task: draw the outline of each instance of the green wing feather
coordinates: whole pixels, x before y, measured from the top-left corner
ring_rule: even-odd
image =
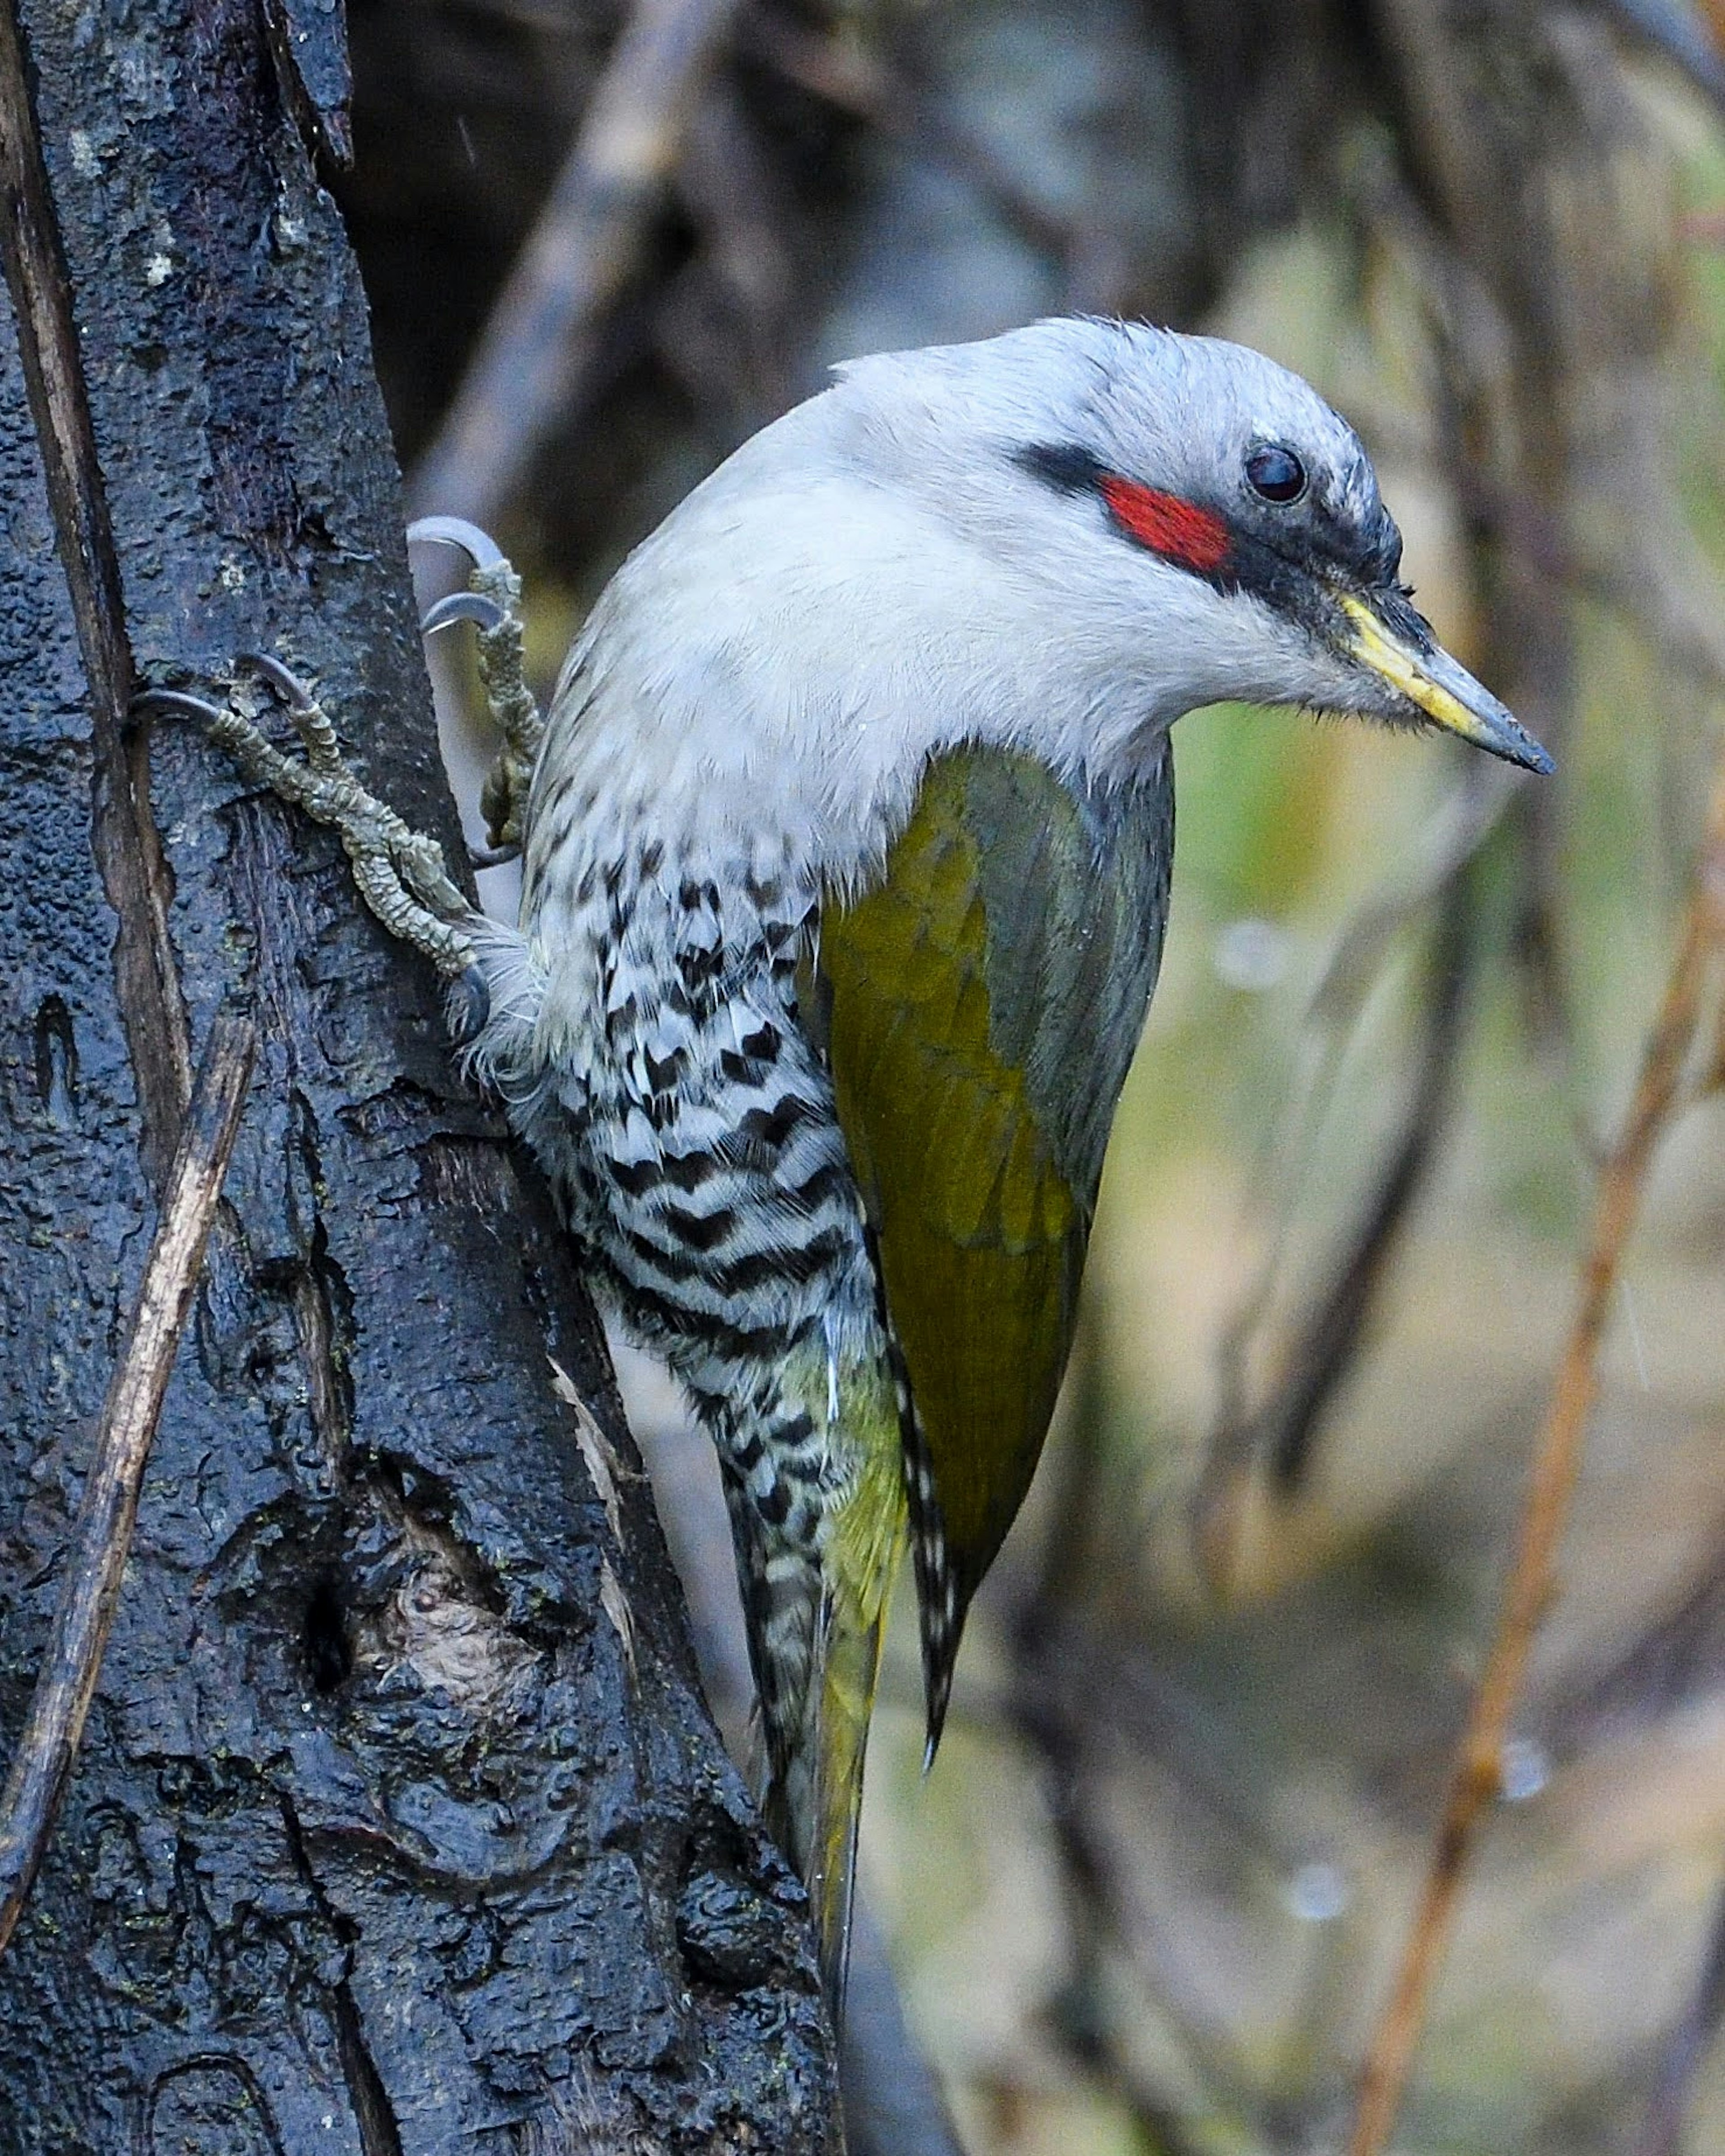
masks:
[[[974,747],[931,765],[908,825],[891,851],[883,881],[850,904],[824,909],[819,951],[823,1013],[839,1116],[876,1240],[887,1308],[908,1374],[915,1417],[906,1432],[932,1743],[937,1738],[965,1609],[1019,1507],[1038,1459],[1071,1345],[1078,1289],[1109,1127],[1153,987],[1165,926],[1173,844],[1172,772],[1165,744],[1154,767],[1131,788],[1076,789],[1033,758]]]

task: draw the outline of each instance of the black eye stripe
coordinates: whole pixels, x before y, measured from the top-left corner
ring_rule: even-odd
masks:
[[[1249,484],[1262,500],[1283,506],[1297,500],[1306,490],[1308,479],[1304,464],[1296,453],[1281,444],[1266,444],[1253,450],[1245,459],[1245,471]]]
[[[1224,592],[1245,588],[1285,612],[1299,612],[1298,592],[1313,578],[1335,578],[1379,591],[1396,583],[1402,552],[1400,533],[1378,497],[1362,451],[1358,469],[1316,490],[1301,454],[1283,444],[1260,442],[1249,449],[1240,469],[1252,490],[1276,510],[1289,505],[1259,490],[1252,468],[1268,459],[1257,477],[1274,481],[1299,479],[1291,501],[1306,500],[1307,506],[1297,518],[1252,516],[1238,498],[1196,502],[1230,523],[1231,549],[1228,559],[1207,573],[1208,580]],[[1074,441],[1025,444],[1008,451],[1012,462],[1041,485],[1062,495],[1099,494],[1110,470],[1093,451]]]

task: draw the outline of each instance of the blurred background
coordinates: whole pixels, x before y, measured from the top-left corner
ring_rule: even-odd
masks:
[[[608,571],[726,450],[858,351],[979,336],[1052,310],[1117,311],[1242,338],[1306,372],[1361,429],[1408,539],[1407,568],[1440,632],[1557,755],[1558,778],[1534,786],[1447,744],[1219,708],[1176,730],[1181,844],[1163,983],[1115,1130],[1073,1375],[1037,1486],[973,1617],[944,1748],[925,1784],[913,1622],[896,1625],[871,1761],[862,1877],[912,2031],[972,2156],[1136,2156],[1336,2148],[1425,1863],[1455,1741],[1496,1615],[1527,1461],[1568,1322],[1599,1157],[1620,1118],[1665,975],[1713,765],[1725,668],[1719,566],[1725,540],[1725,6],[1718,0],[352,0],[356,162],[338,185],[369,283],[378,362],[416,506],[488,522],[526,575],[530,649],[542,690]],[[1725,2149],[1725,1113],[1702,1072],[1657,1158],[1619,1287],[1564,1562],[1394,2146],[1423,2153]],[[665,1380],[630,1358],[624,1368],[721,1716],[741,1743],[747,1695],[716,1472]],[[469,797],[491,749],[449,696],[447,753]]]

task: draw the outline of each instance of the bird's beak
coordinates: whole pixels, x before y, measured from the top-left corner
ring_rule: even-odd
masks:
[[[1432,723],[1512,763],[1541,774],[1554,769],[1551,757],[1518,723],[1507,709],[1430,638],[1411,608],[1398,608],[1410,617],[1408,629],[1395,628],[1365,598],[1345,591],[1336,595],[1348,625],[1342,645],[1348,658],[1384,681]]]

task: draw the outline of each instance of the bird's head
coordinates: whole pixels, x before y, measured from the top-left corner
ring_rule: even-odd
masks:
[[[1394,726],[1437,726],[1527,769],[1549,771],[1551,760],[1499,701],[1442,649],[1400,580],[1401,540],[1358,436],[1301,378],[1244,346],[1129,324],[1063,318],[977,344],[873,357],[842,370],[852,453],[890,485],[909,489],[1046,607],[1065,645],[1091,652],[1100,673],[1129,681],[1161,724],[1199,704],[1232,699],[1355,714]]]

